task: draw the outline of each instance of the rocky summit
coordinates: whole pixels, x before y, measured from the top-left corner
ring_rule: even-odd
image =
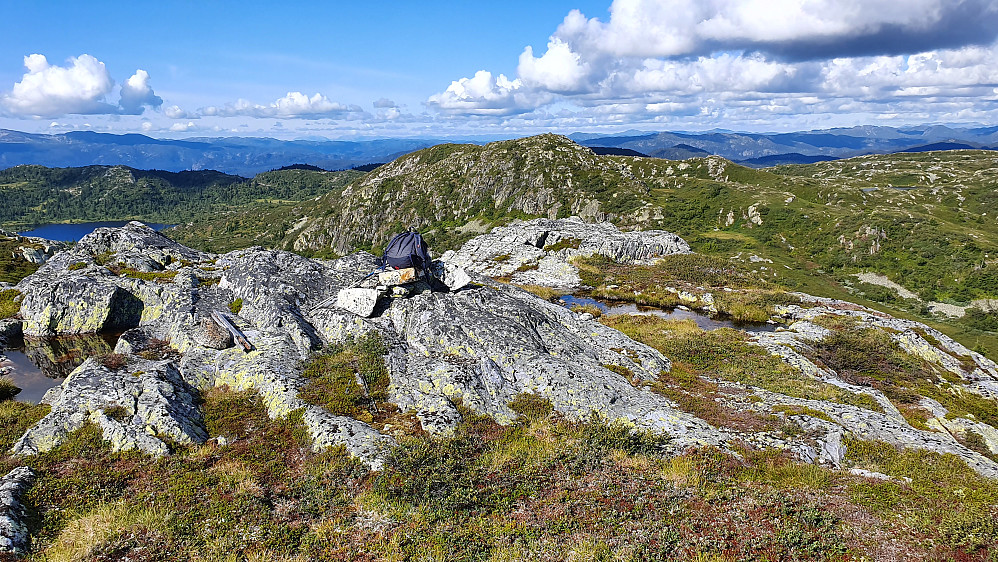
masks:
[[[168,455],[170,443],[203,443],[208,437],[199,407],[199,394],[212,386],[257,390],[273,418],[299,410],[316,449],[338,445],[377,469],[397,437],[363,420],[335,414],[302,398],[302,363],[323,347],[376,333],[385,344],[389,401],[402,412],[413,412],[425,432],[450,434],[462,418],[461,407],[508,424],[517,417],[509,404],[523,394],[547,399],[555,411],[573,420],[597,417],[668,436],[671,451],[705,445],[725,448],[738,441],[794,451],[801,460],[841,465],[844,435],[959,456],[981,474],[998,478],[998,463],[953,437],[971,432],[998,455],[998,432],[985,421],[949,416],[940,402],[921,396],[922,404],[932,414],[922,428],[913,427],[886,395],[871,386],[847,382],[807,352],[833,332],[813,322],[835,315],[886,333],[903,348],[947,372],[950,389],[992,399],[998,394],[998,365],[918,322],[901,320],[854,305],[799,294],[774,316],[783,323],[779,331],[754,333],[748,342],[779,358],[797,373],[864,398],[870,403],[804,398],[743,384],[725,400],[730,408],[769,415],[794,406],[806,434],[789,438],[768,431],[746,432],[708,422],[651,387],[672,368],[669,356],[602,323],[589,312],[574,311],[491,277],[566,289],[582,285],[574,258],[599,255],[620,263],[653,263],[664,256],[689,253],[689,246],[676,235],[661,231],[623,232],[608,224],[589,224],[577,219],[539,219],[496,228],[442,258],[474,272],[474,283],[454,293],[424,290],[408,298],[388,299],[367,319],[330,305],[338,291],[355,284],[375,267],[375,257],[362,251],[334,261],[310,260],[292,253],[251,248],[216,256],[189,249],[137,222],[118,229],[99,229],[54,257],[15,287],[21,294],[21,330],[26,338],[113,330],[123,332],[113,355],[87,360],[43,398],[52,410],[17,441],[12,451],[29,455],[54,448],[71,432],[93,422],[116,450],[137,449],[153,455]],[[222,313],[251,348],[235,343],[211,318]]]
[[[446,518],[484,508],[499,517],[526,518],[552,538],[560,516],[537,516],[579,501],[583,512],[629,513],[623,521],[645,528],[679,516],[706,535],[729,517],[739,536],[763,537],[731,547],[746,555],[773,554],[838,560],[849,529],[875,530],[869,515],[832,515],[839,501],[868,510],[889,498],[936,494],[938,530],[908,522],[909,533],[937,533],[957,552],[974,552],[993,538],[993,479],[998,478],[998,365],[932,327],[844,301],[788,292],[718,259],[692,253],[684,239],[665,231],[622,231],[613,225],[571,218],[518,221],[496,228],[441,256],[446,267],[466,270],[472,282],[453,292],[419,282],[407,296],[380,300],[369,318],[335,306],[340,290],[354,287],[376,268],[377,257],[363,251],[328,261],[257,247],[220,254],[197,252],[139,223],[96,231],[56,254],[11,289],[19,311],[0,324],[5,337],[35,356],[50,336],[96,333],[117,335],[116,347],[79,347],[87,357],[36,405],[0,400],[5,449],[0,498],[0,551],[104,559],[126,552],[238,548],[272,557],[281,543],[260,550],[256,532],[283,537],[292,525],[315,527],[286,548],[320,557],[370,548],[380,533],[396,537],[420,521],[415,504]],[[47,517],[87,501],[74,522],[35,530],[33,513]],[[768,517],[806,537],[795,542],[756,527],[757,517]],[[698,535],[675,535],[661,552],[699,552]],[[850,548],[890,560],[897,553],[850,538]],[[331,512],[357,534],[324,530]],[[413,554],[416,547],[389,546],[383,551]],[[702,498],[726,502],[715,514]],[[539,545],[510,556],[530,559]],[[70,480],[72,500],[59,498]],[[195,525],[210,520],[223,532]]]

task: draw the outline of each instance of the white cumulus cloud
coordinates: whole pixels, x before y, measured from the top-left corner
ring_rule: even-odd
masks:
[[[510,80],[503,73],[494,77],[490,71],[477,71],[473,78],[462,78],[453,82],[444,92],[431,96],[426,104],[447,112],[452,112],[485,115],[507,115],[529,110],[536,104],[534,100],[536,94],[526,91],[520,79]]]
[[[197,125],[192,121],[185,123],[175,123],[170,126],[169,130],[175,132],[184,132],[196,129]]]
[[[163,99],[156,95],[149,84],[149,74],[145,70],[139,69],[135,73],[122,84],[120,91],[120,98],[119,103],[122,113],[135,115],[140,114],[144,111],[145,106],[156,108],[163,104]]]
[[[20,117],[53,117],[71,114],[121,114],[134,115],[141,114],[146,107],[159,107],[164,101],[151,89],[149,72],[140,69],[122,83],[117,106],[108,102],[107,97],[112,91],[115,83],[104,63],[91,55],[85,54],[68,59],[66,66],[52,65],[42,54],[32,54],[24,57],[24,65],[27,70],[20,81],[14,84],[10,92],[0,95],[0,106],[7,114]]]
[[[32,54],[24,57],[24,65],[27,70],[20,82],[15,83],[11,91],[2,97],[3,108],[9,113],[18,116],[54,117],[69,114],[88,114],[113,112],[114,107],[106,103],[105,98],[112,90],[114,83],[104,64],[91,55],[85,54],[69,59],[65,67],[50,64],[44,55]]]
[[[162,109],[165,116],[171,119],[194,119],[198,117],[196,114],[187,111],[177,105],[173,105]]]
[[[977,110],[998,112],[993,90],[998,78],[998,1],[994,0],[744,0],[614,0],[607,21],[572,10],[552,34],[543,53],[527,45],[519,56],[516,76],[509,77],[484,70],[452,82],[446,90],[428,98],[427,105],[449,114],[489,115],[508,122],[512,119],[584,119],[660,120],[669,116],[689,116],[695,108],[702,121],[725,125],[725,118],[762,124],[775,115],[807,114],[898,113],[902,106],[913,115],[932,115],[932,107],[947,115],[969,115],[964,105],[973,97],[984,105]]]
[[[539,87],[552,92],[567,93],[577,92],[587,89],[587,65],[582,62],[580,55],[574,52],[568,44],[555,37],[548,44],[547,51],[540,57],[534,57],[532,47],[528,46],[520,56],[517,71],[523,82],[529,86]]]
[[[201,109],[200,114],[208,116],[220,116],[224,117],[241,116],[264,118],[290,118],[313,119],[335,117],[343,114],[362,111],[359,107],[352,105],[346,105],[329,100],[326,96],[317,93],[310,97],[300,92],[288,92],[285,96],[267,105],[255,104],[245,99],[241,99],[221,107],[209,106]]]

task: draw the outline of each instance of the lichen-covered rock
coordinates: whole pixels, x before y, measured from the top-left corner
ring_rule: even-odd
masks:
[[[28,523],[27,511],[22,502],[23,497],[34,482],[35,474],[29,467],[23,466],[12,470],[0,480],[0,554],[25,554],[30,546],[30,537]]]
[[[203,317],[198,325],[198,330],[195,336],[199,344],[212,349],[226,349],[234,344],[232,335],[229,331],[222,327],[210,317]]]
[[[57,445],[71,432],[83,427],[88,421],[98,423],[114,450],[139,449],[151,454],[160,455],[168,452],[162,437],[181,443],[201,443],[207,438],[199,408],[197,391],[185,382],[174,364],[168,361],[149,361],[133,357],[124,367],[110,370],[94,359],[88,359],[62,383],[58,392],[45,398],[52,408],[49,414],[24,434],[15,444],[11,451],[17,454],[33,454],[49,450]],[[124,413],[124,420],[114,421],[104,414],[111,409]]]
[[[722,444],[728,440],[726,433],[679,409],[665,398],[635,386],[644,380],[652,380],[671,367],[668,359],[655,350],[634,341],[596,321],[508,285],[494,284],[470,288],[451,294],[428,292],[393,302],[380,320],[391,324],[379,326],[390,348],[391,398],[402,410],[413,409],[428,432],[449,433],[460,418],[456,402],[507,423],[515,417],[507,404],[519,393],[531,393],[549,399],[556,410],[575,419],[587,419],[594,414],[642,428],[672,434],[677,447],[696,444]],[[608,367],[631,373],[630,379]]]
[[[23,319],[23,331],[25,335],[43,336],[48,335],[90,333],[111,329],[132,327],[138,325],[142,312],[142,301],[107,278],[80,274],[68,274],[46,282],[38,278],[29,283],[23,281],[17,286],[24,296],[21,305],[21,315]]]
[[[133,221],[120,228],[99,228],[82,238],[73,249],[75,255],[86,254],[95,257],[111,255],[116,262],[141,271],[153,271],[162,270],[172,264],[187,262],[199,262],[208,258],[208,254],[183,246],[140,222]]]
[[[646,263],[666,254],[690,251],[684,241],[666,232],[621,232],[610,226],[573,221],[536,220],[496,229],[448,255],[447,267],[468,266],[473,283],[453,292],[435,292],[420,284],[408,298],[382,299],[365,319],[333,305],[340,289],[353,286],[376,267],[376,258],[362,251],[334,261],[311,260],[291,253],[252,248],[214,257],[184,248],[136,224],[121,232],[104,232],[56,256],[18,286],[32,300],[22,308],[27,332],[62,333],[119,324],[116,298],[135,299],[141,306],[115,347],[128,358],[127,368],[114,370],[89,360],[43,399],[53,411],[23,436],[14,449],[25,454],[53,447],[71,430],[93,422],[117,449],[134,448],[158,455],[167,451],[163,436],[182,443],[205,440],[195,390],[219,386],[259,392],[272,418],[299,411],[317,449],[338,445],[377,468],[394,440],[363,421],[334,415],[298,397],[306,384],[301,363],[322,346],[370,333],[379,333],[386,346],[390,399],[403,411],[413,411],[426,430],[446,435],[461,419],[458,404],[506,423],[515,417],[507,404],[521,393],[543,396],[564,416],[582,420],[594,415],[669,435],[676,450],[692,445],[724,446],[734,440],[792,451],[802,459],[839,466],[844,458],[843,438],[848,435],[957,455],[982,474],[998,475],[998,464],[960,444],[950,433],[975,432],[991,447],[989,428],[968,419],[939,421],[939,431],[914,430],[888,398],[876,390],[847,383],[832,370],[811,360],[814,345],[831,333],[811,321],[824,314],[848,314],[866,325],[889,331],[901,346],[963,379],[964,389],[998,397],[998,366],[921,324],[900,320],[854,305],[798,295],[812,307],[793,306],[780,309],[790,329],[752,335],[751,340],[811,377],[876,400],[880,411],[816,400],[799,399],[743,385],[717,398],[729,407],[769,416],[790,405],[812,413],[788,416],[807,431],[800,439],[769,431],[741,432],[714,427],[646,387],[671,366],[668,358],[595,320],[475,272],[511,276],[514,281],[569,287],[579,282],[569,257],[602,253],[622,262]],[[224,311],[253,347],[222,346],[202,322],[215,312]],[[139,275],[115,275],[96,261],[130,263],[135,269],[172,270],[168,283]],[[158,339],[169,343],[180,356],[175,362],[143,360],[136,356]],[[710,309],[713,299],[697,296],[699,307]],[[228,314],[230,303],[242,299],[238,314]]]
[[[455,252],[448,252],[443,255],[443,261],[492,277],[510,277],[513,282],[567,288],[574,288],[580,285],[578,269],[568,262],[572,256],[604,255],[620,263],[649,263],[663,256],[690,252],[690,246],[677,235],[663,231],[645,231],[623,232],[610,223],[586,223],[574,216],[568,219],[536,219],[528,221],[516,221],[506,226],[494,228],[489,234],[474,238]]]

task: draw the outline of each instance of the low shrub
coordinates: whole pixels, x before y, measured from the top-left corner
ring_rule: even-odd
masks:
[[[237,298],[228,305],[229,310],[234,314],[239,314],[243,305],[243,298]]]
[[[126,355],[117,353],[110,353],[98,358],[101,365],[110,370],[117,370],[126,366],[128,362],[128,358]]]
[[[514,412],[527,420],[532,421],[544,418],[551,414],[553,407],[549,399],[530,393],[518,393],[508,405]]]

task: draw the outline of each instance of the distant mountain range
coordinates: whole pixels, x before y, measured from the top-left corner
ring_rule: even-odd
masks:
[[[246,137],[173,139],[158,139],[138,134],[110,134],[85,131],[51,135],[0,130],[0,169],[22,164],[36,164],[53,167],[101,165],[123,165],[135,168],[174,171],[211,169],[227,173],[248,176],[294,164],[307,164],[327,170],[336,170],[389,162],[402,155],[441,143],[439,139],[384,139],[357,141],[291,140]],[[605,155],[646,156],[676,160],[713,154],[750,167],[764,167],[782,164],[804,164],[868,154],[960,149],[998,149],[998,127],[957,128],[933,126],[899,128],[864,126],[858,127],[787,133],[744,133],[716,131],[698,133],[646,132],[634,131],[612,136],[577,133],[568,137]]]
[[[765,167],[783,164],[804,164],[870,154],[965,149],[998,149],[998,127],[953,128],[942,126],[929,126],[898,128],[870,126],[786,133],[743,133],[719,131],[702,133],[647,133],[633,132],[612,136],[594,136],[583,132],[568,136],[583,146],[632,150],[653,157],[672,159],[683,159],[711,154],[718,155],[734,162],[753,167]]]
[[[299,140],[287,141],[268,138],[199,138],[184,140],[158,139],[138,134],[119,135],[84,131],[53,135],[33,134],[0,129],[0,169],[22,164],[35,164],[53,167],[71,167],[97,165],[123,165],[140,169],[155,169],[171,171],[196,170],[213,170],[249,177],[262,172],[295,164],[308,164],[327,170],[339,170],[367,164],[390,161],[404,154],[442,142],[430,139],[387,139],[360,141],[317,141]]]

